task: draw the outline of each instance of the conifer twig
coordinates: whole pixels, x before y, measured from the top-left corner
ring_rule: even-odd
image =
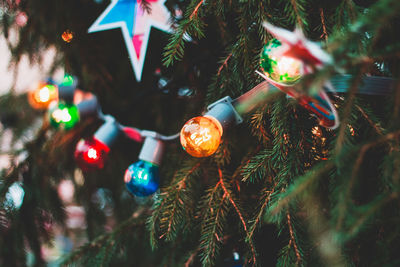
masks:
[[[234,180],[235,179],[236,180],[238,176],[242,173],[242,170],[248,166],[251,160],[251,159],[254,155],[254,154],[258,153],[261,148],[261,146],[257,146],[255,150],[248,153],[248,154],[245,158],[244,163],[241,164],[235,171],[232,176]]]
[[[325,23],[325,19],[324,15],[323,8],[320,8],[320,13],[321,21],[323,32],[322,36],[320,36],[324,38],[327,43],[328,40],[328,36],[326,27]]]
[[[290,237],[290,241],[293,245],[294,251],[295,249],[296,259],[296,265],[299,265],[301,262],[302,261],[300,253],[295,239],[293,228],[291,222],[291,217],[289,212],[287,212],[287,222],[289,229]]]
[[[189,267],[192,262],[194,261],[195,257],[197,254],[199,250],[199,248],[197,249],[192,253],[191,254],[188,259],[185,263],[184,265],[185,267]]]
[[[357,159],[355,163],[353,168],[351,177],[347,187],[346,188],[346,192],[344,193],[345,199],[349,198],[351,194],[351,191],[355,183],[356,177],[357,179],[357,174],[366,153],[369,149],[377,145],[395,138],[399,136],[400,134],[400,130],[398,131],[392,132],[383,136],[379,139],[374,142],[366,144],[361,147],[359,151],[360,151]],[[336,225],[336,230],[340,230],[342,226],[345,215],[347,209],[347,205],[342,205],[339,209],[339,214]]]
[[[192,20],[195,15],[197,18],[198,11],[201,5],[205,2],[204,0],[200,0],[196,6],[194,10],[190,16],[189,19]]]
[[[260,209],[259,208],[259,212],[256,217],[255,221],[252,226],[250,230],[247,238],[249,239],[252,238],[256,228],[261,219],[261,217],[264,212],[266,207],[270,201],[272,195],[275,191],[275,190],[277,183],[276,181],[271,190],[267,191],[266,189],[266,195],[267,195]]]
[[[334,166],[334,165],[333,161],[326,161],[323,166],[313,172],[309,171],[309,175],[305,175],[297,180],[299,182],[294,184],[289,188],[293,189],[290,191],[286,190],[287,194],[287,195],[282,198],[273,209],[272,208],[271,214],[277,214],[282,208],[290,203],[290,201],[302,192],[306,190],[313,183],[315,179],[319,178],[322,173],[323,173]]]
[[[301,26],[299,27],[303,28],[303,22],[299,13],[298,7],[296,1],[297,0],[290,0],[291,4],[293,7],[294,13],[296,14],[296,18],[298,26]]]
[[[221,186],[224,192],[228,196],[229,200],[233,206],[239,217],[243,225],[244,229],[246,233],[247,234],[248,234],[247,229],[247,227],[242,214],[241,213],[236,204],[232,198],[232,197],[227,189],[224,184],[222,175],[222,171],[219,167],[218,169],[219,177],[220,178],[219,183]]]
[[[202,261],[203,265],[211,265],[215,259],[217,252],[218,254],[219,247],[217,242],[221,242],[218,232],[222,231],[220,223],[221,224],[225,217],[225,213],[226,203],[227,193],[222,194],[218,205],[213,207],[212,203],[217,192],[220,188],[220,181],[218,181],[214,187],[209,191],[206,211],[204,214],[204,222],[202,228],[202,233],[199,250],[203,250],[202,257]],[[207,218],[208,216],[212,216],[212,218]]]
[[[381,199],[374,205],[370,208],[369,207],[368,211],[363,214],[351,228],[348,232],[350,235],[354,235],[360,227],[369,217],[373,215],[376,211],[387,203],[396,198],[398,198],[398,192],[392,192],[392,193]]]
[[[221,168],[218,168],[219,180],[219,182],[224,192],[228,197],[229,200],[234,208],[240,219],[244,228],[244,230],[246,234],[247,237],[249,234],[246,223],[243,216],[235,202],[232,197],[230,193],[225,186],[223,181],[223,177]],[[256,255],[254,246],[251,240],[252,239],[248,239],[252,254],[253,264],[257,263],[256,262]]]
[[[343,145],[345,141],[345,131],[347,128],[347,126],[355,97],[359,84],[361,81],[361,75],[365,69],[365,65],[360,68],[360,69],[357,74],[354,78],[351,84],[348,96],[348,99],[343,111],[343,114],[340,128],[339,128],[337,140],[335,149],[335,153],[338,154],[341,152]]]
[[[179,192],[186,187],[186,179],[200,166],[200,162],[199,162],[194,166],[191,168],[181,180],[177,183],[177,187],[175,193],[175,197],[173,206],[173,210],[170,213],[169,219],[168,222],[168,227],[166,232],[159,237],[162,238],[170,233],[172,226],[173,219],[175,214],[175,211],[178,205],[178,201],[180,204],[181,200],[179,196]]]
[[[185,34],[191,33],[197,36],[203,36],[201,30],[198,25],[194,26],[193,23],[198,23],[197,18],[200,6],[205,2],[200,0],[189,16],[184,19],[177,29],[175,33],[171,38],[170,42],[168,44],[165,48],[164,57],[163,59],[164,65],[168,66],[171,65],[176,58],[182,58],[184,53],[184,42]],[[194,27],[194,31],[190,31],[191,27]]]
[[[395,92],[394,96],[395,102],[394,100],[393,114],[393,118],[391,118],[395,121],[397,121],[399,117],[400,109],[400,81],[399,79],[395,85],[395,89],[394,87]],[[400,55],[397,56],[400,57]]]
[[[373,122],[366,113],[359,105],[355,105],[362,115],[367,121],[374,129],[379,135],[383,135],[382,129],[380,128],[375,124]]]
[[[227,66],[227,62],[228,62],[232,55],[232,53],[230,53],[226,58],[221,66],[219,67],[218,71],[217,76],[219,76],[223,68]]]

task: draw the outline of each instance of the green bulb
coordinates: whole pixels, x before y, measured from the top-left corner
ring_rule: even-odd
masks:
[[[74,84],[74,80],[73,76],[66,74],[63,79],[62,84],[64,86],[72,86]]]
[[[49,112],[50,120],[50,124],[56,128],[60,128],[68,130],[69,129],[73,128],[79,121],[79,112],[76,106],[72,104],[66,104],[62,102],[60,102],[55,106],[51,108],[50,108]]]
[[[292,85],[296,83],[302,76],[302,64],[303,64],[300,60],[286,56],[280,54],[280,50],[282,46],[281,42],[276,39],[272,39],[265,45],[261,53],[260,60],[260,65],[265,75],[272,80],[279,83],[286,85]]]

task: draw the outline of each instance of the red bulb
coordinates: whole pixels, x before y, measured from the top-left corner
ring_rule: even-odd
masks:
[[[110,150],[108,146],[103,143],[95,138],[91,138],[86,140],[82,139],[78,142],[76,148],[74,156],[77,163],[80,168],[84,171],[88,171],[96,169],[103,169],[104,165],[107,155]]]

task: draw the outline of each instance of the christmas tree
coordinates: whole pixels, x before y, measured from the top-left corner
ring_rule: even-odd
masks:
[[[398,252],[400,224],[399,196],[400,184],[399,161],[400,109],[400,39],[397,28],[400,24],[400,2],[396,0],[370,1],[366,0],[216,1],[211,0],[121,1],[88,0],[74,1],[48,0],[0,1],[1,30],[12,53],[12,66],[17,66],[23,56],[40,65],[45,49],[55,48],[57,52],[47,78],[62,67],[68,75],[63,81],[47,82],[46,99],[57,86],[59,100],[70,99],[55,108],[61,117],[45,109],[32,109],[26,94],[18,94],[13,90],[0,96],[0,143],[8,142],[9,151],[0,151],[0,156],[7,156],[10,166],[0,169],[0,266],[224,266],[396,266],[400,264]],[[194,140],[195,145],[211,140],[207,158],[190,150],[183,129],[180,144],[178,134],[186,121],[192,137],[189,126],[204,123],[216,128]],[[139,14],[145,20],[168,20],[168,29],[157,22],[147,32],[141,33]],[[58,118],[73,118],[68,108],[73,106],[81,120],[75,125],[59,126]],[[282,73],[275,56],[286,56],[298,62]],[[124,16],[119,26],[104,28],[117,8]],[[211,106],[221,102],[228,111],[219,113]],[[229,113],[229,125],[219,119]],[[72,98],[85,105],[72,106]],[[19,202],[12,199],[13,192],[21,197]],[[279,45],[281,54],[270,54]],[[252,89],[257,92],[251,96],[244,94]],[[55,248],[63,250],[52,257]],[[133,6],[141,12],[131,14]],[[95,95],[98,104],[91,107]],[[13,137],[5,141],[6,132]]]

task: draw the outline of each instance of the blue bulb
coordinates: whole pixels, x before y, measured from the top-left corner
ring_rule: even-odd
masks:
[[[124,179],[126,187],[130,193],[134,194],[133,195],[142,197],[150,195],[157,191],[159,187],[159,167],[149,162],[139,160],[141,161],[136,162],[129,166],[125,173]]]

